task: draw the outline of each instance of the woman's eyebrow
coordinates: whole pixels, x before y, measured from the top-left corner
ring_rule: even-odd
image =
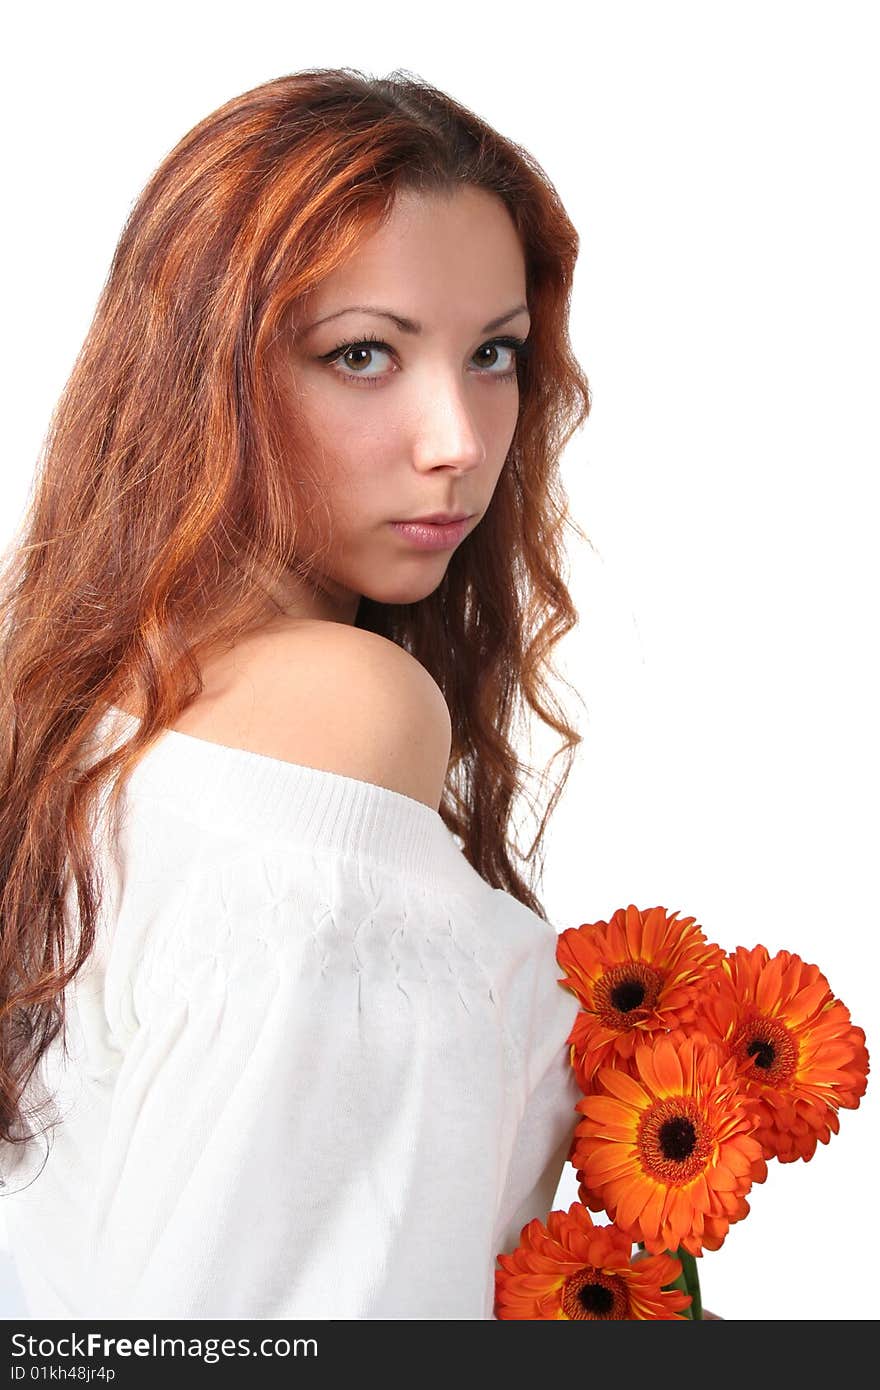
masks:
[[[368,305],[357,305],[341,309],[307,326],[306,333],[331,320],[352,312],[368,313],[391,319],[403,333],[418,334],[422,331],[422,324],[414,320],[403,317],[387,309]],[[486,324],[481,331],[487,333],[499,328],[520,313],[528,311],[527,305],[523,303]]]

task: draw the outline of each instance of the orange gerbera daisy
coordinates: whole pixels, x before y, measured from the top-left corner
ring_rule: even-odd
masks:
[[[668,1254],[632,1259],[632,1240],[614,1225],[595,1226],[586,1208],[575,1201],[567,1211],[550,1211],[546,1225],[536,1218],[523,1227],[519,1246],[510,1254],[499,1254],[495,1279],[496,1287],[495,1310],[497,1319],[586,1320],[677,1320],[692,1298],[679,1289],[663,1289],[681,1276],[681,1262]]]
[[[848,1008],[833,995],[827,980],[815,965],[807,964],[797,955],[783,949],[772,957],[763,945],[750,949],[739,947],[727,956],[718,987],[704,997],[702,1022],[708,1033],[721,1039],[729,1056],[734,1056],[743,1088],[759,1104],[757,1136],[767,1156],[786,1162],[812,1158],[818,1142],[826,1143],[839,1129],[838,1108],[857,1108],[866,1089],[869,1064],[864,1031],[852,1023]]]
[[[669,915],[662,906],[642,911],[632,905],[617,910],[609,922],[599,921],[564,930],[557,940],[557,961],[566,974],[560,981],[576,995],[581,1005],[569,1035],[570,1059],[582,1091],[588,1092],[593,1075],[602,1065],[628,1065],[637,1038],[691,1023],[699,991],[724,960],[724,952],[719,946],[709,943],[693,917],[677,919],[677,910]]]
[[[764,1181],[767,1171],[760,1144],[754,1136],[757,1106],[738,1083],[735,1060],[705,1038],[677,1038],[655,1034],[653,1040],[636,1039],[631,1072],[607,1066],[596,1074],[597,1091],[582,1098],[575,1108],[585,1116],[575,1127],[569,1158],[578,1171],[581,1198],[593,1210],[602,1210],[634,1240],[641,1241],[651,1253],[682,1247],[694,1256],[721,1246],[730,1225],[749,1213],[746,1195],[754,1182]]]

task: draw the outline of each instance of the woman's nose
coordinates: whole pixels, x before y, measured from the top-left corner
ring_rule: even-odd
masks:
[[[419,468],[427,469],[442,465],[453,466],[462,471],[469,471],[481,465],[486,457],[486,443],[473,411],[466,397],[467,387],[452,383],[437,382],[430,390],[430,395],[418,416],[413,447],[414,461]]]

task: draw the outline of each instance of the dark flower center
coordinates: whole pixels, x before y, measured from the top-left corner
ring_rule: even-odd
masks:
[[[645,997],[645,988],[641,982],[634,980],[624,980],[612,989],[610,997],[614,1008],[623,1014],[641,1006]]]
[[[626,1283],[620,1276],[591,1266],[584,1266],[566,1279],[561,1292],[560,1310],[565,1318],[573,1320],[630,1320],[630,1306]]]
[[[754,1065],[766,1069],[771,1068],[775,1060],[775,1049],[769,1041],[754,1038],[748,1045],[747,1050],[748,1055],[753,1059]]]
[[[584,1309],[589,1313],[603,1316],[609,1314],[614,1302],[613,1292],[603,1284],[595,1283],[587,1283],[580,1288],[577,1296]]]
[[[782,1018],[763,1014],[753,1006],[745,1012],[731,1046],[741,1073],[751,1084],[761,1088],[771,1088],[779,1093],[784,1093],[795,1080],[799,1061],[800,1049],[796,1036]]]
[[[660,1006],[661,996],[667,984],[665,972],[643,961],[627,960],[609,964],[595,984],[593,995],[593,1008],[597,1018],[605,1027],[617,1032],[626,1032],[650,1026],[652,1016]]]
[[[696,1141],[696,1131],[691,1121],[683,1116],[676,1116],[665,1121],[661,1126],[659,1132],[659,1145],[664,1158],[678,1162],[686,1160],[693,1152]]]
[[[646,1176],[662,1184],[680,1187],[690,1182],[705,1170],[717,1146],[717,1133],[707,1114],[705,1101],[697,1096],[671,1095],[648,1106],[639,1120],[636,1138],[636,1146],[641,1167]]]

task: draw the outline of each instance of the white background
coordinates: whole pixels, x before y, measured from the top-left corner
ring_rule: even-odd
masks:
[[[307,7],[252,4],[42,5],[7,18],[8,55],[2,97],[5,136],[5,463],[0,475],[2,530],[10,534],[23,507],[46,422],[88,327],[123,221],[151,172],[186,131],[233,94],[304,66],[352,66],[378,76],[404,66],[443,88],[534,154],[554,182],[581,237],[571,333],[593,388],[593,413],[562,462],[573,511],[592,545],[570,547],[570,582],[582,621],[560,646],[560,669],[581,691],[588,714],[570,706],[585,738],[548,836],[543,898],[558,928],[605,917],[630,902],[693,914],[717,943],[785,947],[818,964],[877,1049],[877,789],[878,399],[877,6],[740,0],[735,3],[543,3],[538,7],[392,4]],[[858,1111],[842,1111],[841,1133],[809,1163],[778,1166],[752,1194],[752,1211],[700,1265],[705,1303],[727,1319],[863,1319],[877,1316],[869,1253],[876,1239],[877,1079]],[[557,1208],[577,1198],[570,1167],[557,1193]],[[16,1314],[14,1288],[2,1311]]]

